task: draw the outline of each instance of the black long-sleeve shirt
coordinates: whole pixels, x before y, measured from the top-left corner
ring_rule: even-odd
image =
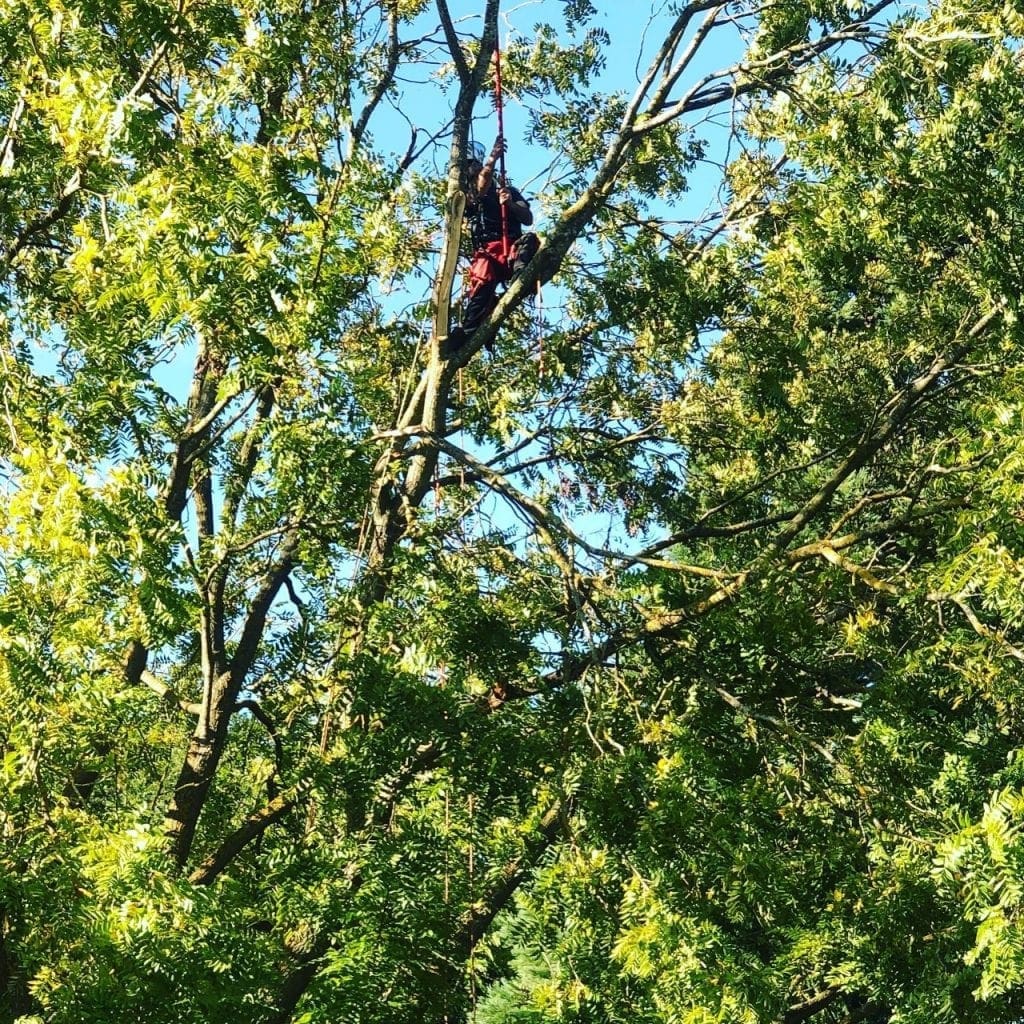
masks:
[[[502,240],[502,224],[501,205],[498,195],[498,189],[492,180],[489,186],[479,197],[477,201],[467,206],[466,215],[471,222],[473,243],[478,247],[487,243]],[[515,241],[521,236],[523,224],[532,224],[532,215],[528,203],[519,191],[513,187],[508,186],[511,198],[507,205],[508,237],[509,241]]]

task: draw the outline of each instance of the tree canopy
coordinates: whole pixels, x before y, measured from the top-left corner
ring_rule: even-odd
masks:
[[[628,49],[589,0],[544,1],[501,12],[497,0],[49,0],[5,0],[0,19],[0,427],[0,1019],[35,1024],[407,1024],[763,1024],[1010,1024],[1024,1017],[1024,369],[1020,304],[1024,239],[1024,15],[998,1],[706,0],[640,5],[639,49]],[[542,222],[542,248],[471,340],[453,352],[444,343],[459,303],[467,143],[493,133],[492,53],[500,34],[504,92],[529,115],[513,145],[543,168],[528,191]]]

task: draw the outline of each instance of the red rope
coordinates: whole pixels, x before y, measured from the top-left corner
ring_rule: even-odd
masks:
[[[505,160],[505,154],[501,76],[500,48],[496,40],[494,52],[495,62],[495,101],[497,117],[499,144],[499,160],[500,174],[499,183],[501,187],[506,187],[507,183]],[[503,255],[507,266],[510,249],[509,240],[508,217],[507,204],[500,203],[501,214]]]

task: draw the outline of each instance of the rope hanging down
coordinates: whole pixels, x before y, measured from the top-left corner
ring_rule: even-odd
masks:
[[[495,77],[494,82],[498,137],[500,141],[499,156],[499,184],[505,188],[508,183],[505,160],[506,152],[503,113],[503,101],[501,71],[501,57],[500,42],[496,40],[494,49]],[[511,248],[509,234],[507,204],[503,203],[500,205],[503,257],[507,266]],[[536,285],[538,334],[540,334],[539,373],[543,377],[543,336],[541,306],[541,286],[539,280]]]
[[[505,144],[503,114],[503,104],[501,82],[501,68],[500,45],[496,39],[494,52],[495,66],[495,102],[497,117],[498,136],[500,141],[499,152],[499,184],[503,187],[507,186],[507,179],[505,159]],[[501,203],[501,217],[503,256],[507,264],[510,251],[507,204]]]

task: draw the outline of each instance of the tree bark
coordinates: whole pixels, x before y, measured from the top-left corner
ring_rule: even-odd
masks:
[[[286,539],[279,559],[267,572],[249,608],[237,647],[227,668],[220,672],[214,663],[203,666],[210,674],[207,678],[199,717],[177,780],[165,820],[165,830],[173,863],[179,871],[185,867],[193,844],[196,828],[227,741],[230,721],[235,711],[239,693],[256,657],[270,607],[293,566],[298,537],[293,530]]]

